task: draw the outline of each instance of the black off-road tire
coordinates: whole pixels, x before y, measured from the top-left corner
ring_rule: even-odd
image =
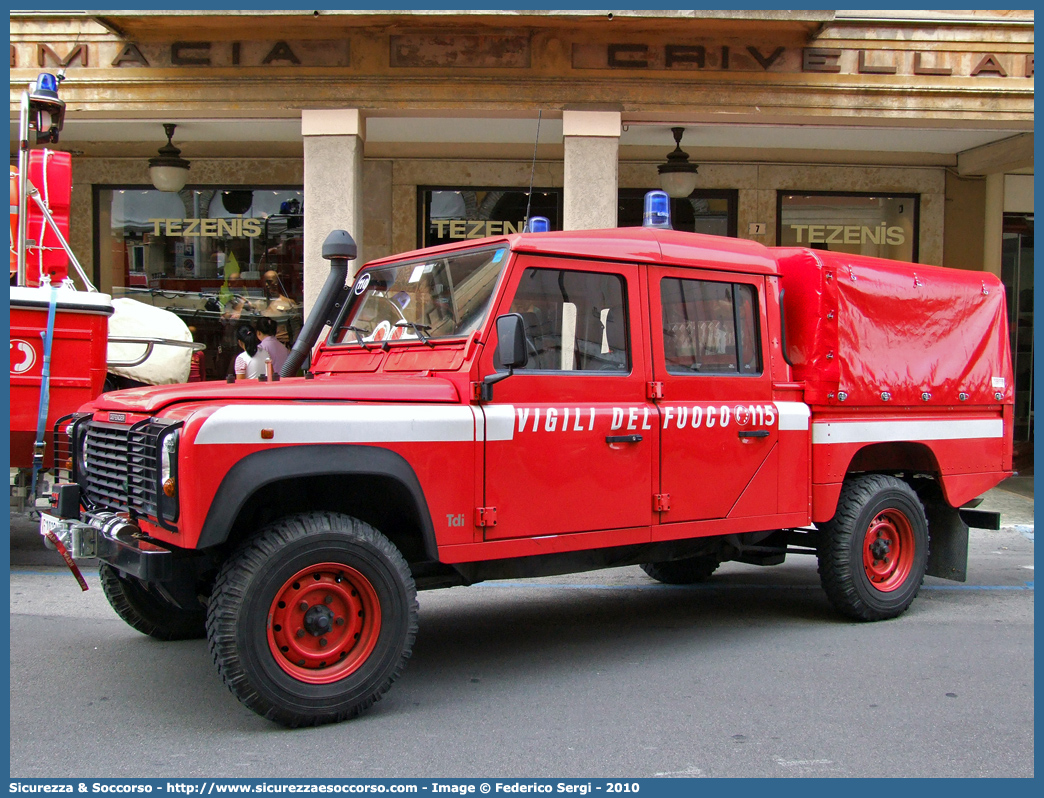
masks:
[[[685,585],[703,582],[710,578],[719,566],[721,561],[716,555],[700,555],[693,557],[677,560],[641,564],[641,568],[650,577],[664,584],[679,585]]]
[[[177,606],[132,577],[125,576],[107,563],[99,566],[99,575],[103,591],[110,604],[118,615],[133,628],[142,633],[164,641],[206,638],[206,610],[201,603],[198,609],[187,609]]]
[[[225,563],[217,576],[209,606],[207,625],[210,652],[226,685],[243,704],[263,717],[289,727],[339,722],[357,716],[382,697],[401,673],[411,653],[416,634],[418,608],[415,585],[408,566],[398,549],[372,526],[345,514],[318,512],[292,516],[270,524],[245,543]]]
[[[820,527],[817,551],[821,583],[830,601],[839,612],[855,619],[869,621],[896,618],[908,608],[920,589],[927,566],[929,547],[928,527],[923,505],[914,490],[897,477],[875,474],[845,480],[834,517]]]

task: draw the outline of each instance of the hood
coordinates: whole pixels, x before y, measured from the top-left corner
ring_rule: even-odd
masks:
[[[447,379],[429,376],[393,376],[375,375],[347,378],[341,377],[287,378],[275,382],[243,381],[232,383],[214,381],[134,388],[104,394],[92,403],[96,408],[148,414],[152,414],[173,404],[186,402],[299,401],[375,401],[425,403],[457,403],[460,399],[456,386]]]

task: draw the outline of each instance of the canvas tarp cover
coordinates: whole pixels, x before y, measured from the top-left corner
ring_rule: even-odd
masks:
[[[109,343],[107,358],[110,363],[109,371],[114,374],[152,385],[173,384],[187,381],[190,369],[192,352],[189,348],[173,346],[155,345],[147,360],[138,366],[113,366],[114,362],[133,362],[147,350],[144,344],[128,343]],[[111,301],[114,311],[109,320],[108,332],[110,337],[163,339],[186,342],[192,342],[192,336],[186,324],[172,312],[127,298],[116,298]]]
[[[992,274],[905,263],[825,251],[780,248],[773,250],[780,267],[787,351],[796,379],[806,382],[806,401],[812,404],[838,404],[843,393],[845,406],[917,405],[921,406],[993,404],[1012,401],[1013,391],[1005,295],[1002,283]]]

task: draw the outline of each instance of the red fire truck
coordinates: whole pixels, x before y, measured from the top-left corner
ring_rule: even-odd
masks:
[[[144,388],[108,393],[57,425],[68,471],[42,524],[58,531],[76,557],[98,557],[102,586],[117,614],[140,631],[165,640],[206,635],[219,672],[235,696],[257,713],[291,727],[353,718],[378,700],[402,671],[417,632],[416,590],[636,564],[660,583],[685,584],[705,580],[725,560],[772,566],[791,554],[815,554],[826,593],[839,612],[861,621],[894,618],[911,604],[926,574],[964,581],[969,526],[997,526],[997,515],[970,509],[979,495],[1012,473],[1012,381],[1003,286],[992,275],[804,249],[770,249],[753,242],[654,229],[526,233],[441,246],[372,262],[346,281],[356,244],[339,230],[323,246],[332,270],[280,378]]]

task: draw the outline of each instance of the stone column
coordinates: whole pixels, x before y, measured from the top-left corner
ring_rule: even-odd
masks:
[[[1003,237],[1004,192],[1005,176],[1002,172],[986,175],[985,216],[984,239],[983,270],[994,274],[1000,277],[1001,273]]]
[[[621,133],[621,113],[615,112],[565,110],[563,114],[564,158],[564,230],[612,228],[617,226],[619,138]]]
[[[322,243],[332,229],[345,229],[352,235],[362,253],[363,211],[362,173],[365,121],[358,109],[306,110],[302,111],[302,130],[304,149],[304,311],[306,319],[329,273],[329,263],[321,257]],[[357,261],[349,263],[349,271],[352,275],[361,263]]]

